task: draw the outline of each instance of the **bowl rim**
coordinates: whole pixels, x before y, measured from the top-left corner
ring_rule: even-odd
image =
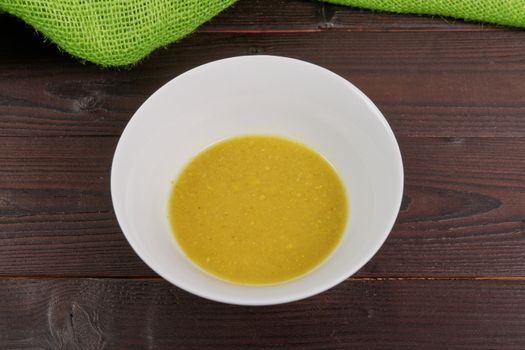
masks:
[[[119,138],[112,160],[110,176],[110,192],[115,215],[124,236],[134,251],[148,267],[168,282],[194,295],[207,299],[219,302],[236,305],[259,306],[281,304],[304,299],[321,293],[339,284],[360,270],[380,249],[388,237],[397,219],[401,206],[404,188],[404,168],[400,149],[396,138],[387,120],[375,104],[362,91],[349,81],[341,76],[319,65],[294,58],[272,55],[241,55],[215,60],[192,68],[171,79],[160,87],[147,98],[135,112],[129,120]],[[397,173],[399,180],[397,184],[395,194],[396,204],[389,217],[385,221],[385,230],[381,237],[375,241],[374,247],[357,263],[345,273],[335,277],[325,284],[315,286],[289,295],[267,299],[257,298],[238,300],[234,297],[213,293],[206,289],[196,289],[178,282],[160,272],[160,268],[148,260],[148,256],[133,237],[127,233],[127,224],[124,213],[124,203],[117,198],[116,190],[117,184],[116,174],[119,163],[119,157],[125,145],[126,135],[133,127],[142,109],[158,92],[206,67],[236,60],[273,60],[290,61],[296,64],[307,65],[311,68],[320,71],[324,74],[343,83],[345,87],[353,91],[367,106],[373,115],[378,119],[387,135],[389,146],[393,146],[396,167],[393,171]],[[267,286],[248,286],[254,288],[263,288]]]

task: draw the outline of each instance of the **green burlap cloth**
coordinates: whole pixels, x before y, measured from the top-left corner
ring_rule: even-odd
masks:
[[[133,64],[147,55],[153,50],[183,37],[227,7],[233,4],[236,0],[0,0],[0,12],[4,11],[22,19],[64,50],[77,57],[105,66],[115,66]],[[332,3],[370,9],[403,13],[442,15],[471,20],[521,27],[525,27],[525,0],[327,0]]]

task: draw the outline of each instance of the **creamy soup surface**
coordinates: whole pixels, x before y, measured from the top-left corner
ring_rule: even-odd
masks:
[[[348,213],[348,205],[345,188],[334,168],[318,153],[305,145],[282,137],[266,135],[245,135],[224,140],[207,148],[193,158],[174,181],[169,201],[168,216],[176,240],[188,258],[204,270],[220,279],[239,284],[273,284],[286,281],[301,276],[319,265],[334,249],[340,240],[346,224]]]

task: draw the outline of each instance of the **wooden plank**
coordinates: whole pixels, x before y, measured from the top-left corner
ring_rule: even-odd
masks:
[[[525,254],[525,166],[524,139],[473,139],[469,138],[419,139],[401,139],[400,145],[405,167],[405,196],[401,214],[391,236],[380,252],[361,272],[368,276],[415,276],[419,275],[442,276],[525,276]]]
[[[97,138],[98,137],[71,138],[52,137],[48,138],[0,137],[0,206],[0,211],[3,216],[21,216],[49,212],[53,213],[62,212],[73,213],[107,211],[112,211],[109,189],[109,180],[112,155],[117,143],[117,138],[113,137]]]
[[[324,33],[236,34],[200,33],[171,46],[169,50],[160,50],[133,69],[100,69],[91,65],[84,66],[65,55],[58,55],[52,50],[40,52],[7,45],[5,50],[0,51],[0,136],[29,136],[70,135],[82,136],[119,135],[132,114],[151,93],[175,76],[200,64],[226,57],[249,54],[268,54],[289,56],[313,62],[332,70],[353,82],[372,98],[384,113],[398,136],[483,137],[525,136],[525,80],[521,78],[525,65],[524,30],[486,33],[450,33],[444,32],[422,33],[352,33],[330,32]]]
[[[525,143],[525,138],[403,138],[399,139],[405,166],[406,182],[404,204],[397,224],[382,250],[358,275],[363,277],[476,276],[525,276]],[[112,154],[117,140],[112,137],[52,137],[38,138],[16,137],[0,137],[0,275],[38,275],[135,276],[154,275],[133,253],[121,234],[113,214],[109,191],[109,177]]]
[[[427,16],[407,15],[370,11],[344,6],[339,6],[318,1],[260,0],[240,0],[234,5],[227,9],[200,28],[200,32],[284,32],[343,31],[435,31],[498,31],[507,30],[504,27],[486,24],[470,23],[461,20],[436,16]]]
[[[0,261],[2,265],[0,275],[23,275],[84,276],[156,276],[133,251],[126,241],[112,212],[74,213],[48,213],[18,216],[0,216]]]
[[[380,281],[348,280],[335,288],[312,298],[283,305],[264,307],[241,307],[211,302],[191,295],[163,281],[78,279],[68,280],[2,279],[0,283],[0,328],[2,332],[0,343],[1,349],[185,349],[345,349],[361,347],[368,349],[475,349],[522,350],[525,346],[525,281],[456,281],[422,280],[403,281],[389,280]]]

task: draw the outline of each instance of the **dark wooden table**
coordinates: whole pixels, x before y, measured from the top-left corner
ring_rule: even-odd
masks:
[[[132,69],[102,69],[62,54],[19,20],[0,14],[0,265],[0,349],[499,349],[525,349],[525,31],[441,18],[380,14],[306,1],[264,0],[243,0],[192,35],[156,52]],[[401,212],[392,234],[375,258],[353,277],[329,291],[303,301],[271,307],[240,307],[216,303],[193,296],[167,283],[145,266],[128,245],[114,217],[109,190],[110,163],[118,138],[130,117],[148,96],[167,81],[190,68],[219,58],[249,54],[273,54],[299,58],[324,66],[355,83],[373,99],[386,116],[398,138],[405,164],[406,188]]]

